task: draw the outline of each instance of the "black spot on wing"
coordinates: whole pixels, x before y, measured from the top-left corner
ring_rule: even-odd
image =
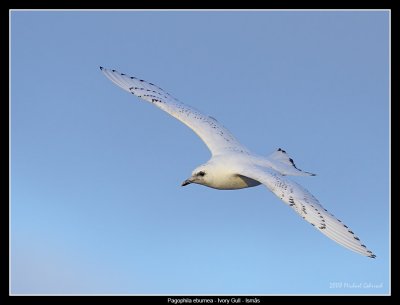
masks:
[[[178,101],[177,99],[172,96],[167,92],[161,88],[156,85],[152,83],[150,83],[142,79],[139,79],[133,76],[129,76],[123,73],[121,73],[117,71],[114,69],[111,70],[111,71],[119,74],[122,76],[129,77],[130,79],[138,81],[149,85],[154,87],[160,91],[152,90],[140,87],[132,87],[136,90],[143,90],[155,93],[165,98],[169,98],[168,97],[176,101]],[[102,70],[104,69],[101,65],[100,69]]]
[[[373,258],[376,258],[376,255],[371,252],[373,251],[367,250],[367,253],[371,254],[367,257]]]
[[[289,162],[291,163],[293,167],[300,171],[303,171],[301,169],[297,168],[292,158],[289,158]]]

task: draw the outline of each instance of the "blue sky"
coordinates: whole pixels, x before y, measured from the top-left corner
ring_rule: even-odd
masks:
[[[386,294],[390,291],[389,212],[389,13],[385,11],[337,12],[333,11],[179,12],[114,11],[46,12],[12,11],[11,19],[11,294]],[[317,173],[317,177],[297,177],[293,178],[312,192],[328,210],[345,222],[378,257],[374,260],[354,253],[336,244],[314,229],[264,187],[233,191],[219,191],[197,185],[179,187],[193,169],[210,158],[207,148],[193,132],[158,109],[121,90],[102,75],[100,65],[154,82],[179,99],[215,117],[234,133],[241,142],[254,152],[267,155],[279,147],[286,149],[299,168]]]

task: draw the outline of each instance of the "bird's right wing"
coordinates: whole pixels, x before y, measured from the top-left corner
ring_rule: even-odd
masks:
[[[256,166],[249,166],[243,168],[238,172],[242,175],[258,181],[263,184],[285,203],[288,205],[305,220],[312,224],[318,230],[325,235],[339,244],[349,249],[358,253],[372,258],[376,257],[360,240],[349,227],[344,224],[332,214],[325,209],[312,194],[300,185],[288,179],[272,169],[263,168]]]
[[[159,87],[153,84],[137,78],[128,76],[115,70],[111,70],[101,67],[99,67],[107,78],[126,91],[142,99],[155,105],[169,114],[182,122],[194,131],[203,141],[207,146],[213,155],[224,153],[228,151],[232,151],[248,153],[248,150],[236,140],[229,130],[228,130],[213,118],[203,114],[197,110],[180,102],[169,94]]]

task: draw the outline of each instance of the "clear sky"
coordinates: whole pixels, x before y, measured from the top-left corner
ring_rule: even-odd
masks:
[[[33,12],[13,11],[11,18],[11,293],[20,294],[383,294],[390,292],[389,218],[389,13],[385,11],[334,12],[275,11],[243,12],[156,12],[134,11]],[[286,150],[299,168],[317,173],[317,177],[297,177],[293,178],[312,192],[327,209],[347,224],[376,255],[376,259],[367,258],[341,247],[313,228],[263,186],[235,191],[219,191],[197,185],[180,186],[194,168],[210,158],[209,150],[191,130],[158,109],[125,92],[110,82],[99,70],[100,65],[154,82],[182,101],[215,117],[234,133],[241,142],[254,152],[267,155],[279,147]]]

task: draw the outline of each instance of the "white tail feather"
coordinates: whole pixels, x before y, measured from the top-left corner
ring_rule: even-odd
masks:
[[[308,172],[300,170],[302,169],[297,168],[292,158],[290,158],[286,151],[279,148],[274,152],[267,157],[272,163],[272,167],[277,171],[283,175],[298,176],[315,176],[315,174]]]

